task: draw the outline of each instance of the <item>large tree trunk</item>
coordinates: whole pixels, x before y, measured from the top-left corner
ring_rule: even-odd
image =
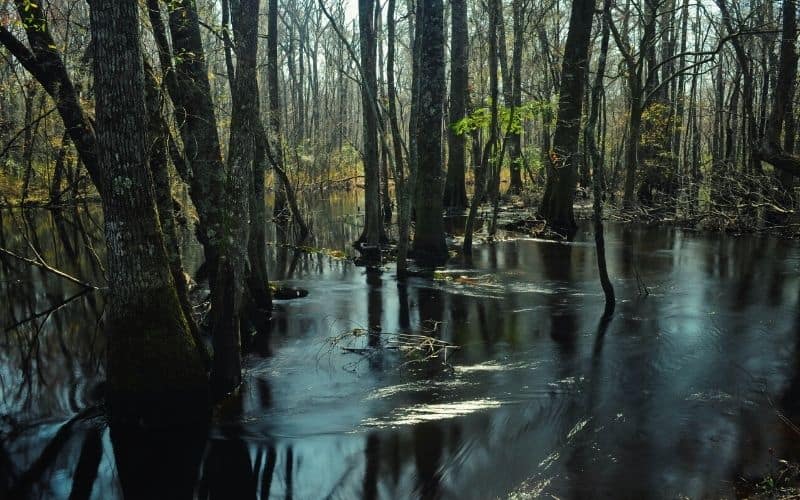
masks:
[[[458,209],[464,209],[467,205],[467,199],[465,183],[466,159],[466,136],[455,132],[454,125],[466,117],[468,86],[469,44],[467,5],[466,0],[453,0],[451,4],[452,24],[451,22],[450,83],[448,141],[448,167],[444,193],[443,204],[445,208]]]
[[[414,257],[417,261],[426,265],[438,265],[445,262],[448,254],[444,236],[442,196],[442,138],[443,104],[445,91],[444,58],[444,12],[442,0],[420,0],[419,10],[418,45],[417,51],[419,76],[416,96],[418,117],[416,130],[417,164],[416,199],[416,223],[414,239]]]
[[[594,7],[594,0],[573,0],[569,28],[565,46],[560,89],[558,115],[551,157],[552,193],[541,211],[550,227],[569,236],[573,235],[577,227],[574,219],[573,206],[577,181],[578,156],[582,103],[588,63],[588,51]]]
[[[181,308],[170,271],[154,199],[153,185],[148,168],[146,136],[147,130],[142,56],[139,31],[138,4],[135,0],[108,2],[93,0],[91,4],[91,20],[94,49],[94,80],[99,164],[103,173],[103,203],[107,246],[110,302],[106,314],[106,328],[108,332],[108,399],[113,416],[141,420],[166,412],[186,414],[189,409],[203,403],[207,387],[204,367]]]

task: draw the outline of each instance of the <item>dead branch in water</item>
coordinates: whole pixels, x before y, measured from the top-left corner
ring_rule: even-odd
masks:
[[[424,326],[421,333],[392,333],[382,332],[378,329],[354,328],[330,338],[325,341],[325,351],[329,354],[337,348],[345,353],[361,355],[361,360],[347,365],[354,370],[361,361],[378,356],[387,351],[399,352],[404,360],[397,368],[402,368],[415,364],[439,363],[449,369],[448,354],[461,347],[435,337],[441,323],[432,321]]]
[[[34,250],[36,254],[36,259],[31,259],[17,254],[0,246],[0,253],[30,265],[35,266],[61,278],[83,287],[88,290],[98,290],[99,287],[79,279],[65,272],[53,267],[46,263],[39,253]]]

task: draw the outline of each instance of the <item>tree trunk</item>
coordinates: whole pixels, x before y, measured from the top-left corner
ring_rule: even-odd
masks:
[[[559,99],[558,115],[551,156],[552,192],[547,204],[542,206],[542,212],[550,227],[569,236],[573,235],[577,228],[574,217],[573,208],[577,179],[580,127],[583,95],[588,63],[588,52],[594,8],[594,2],[590,0],[573,0],[568,33],[564,51]]]
[[[631,89],[628,134],[626,138],[625,157],[625,166],[626,172],[623,197],[623,207],[627,209],[633,208],[635,204],[635,192],[638,158],[639,141],[641,136],[642,112],[638,90]]]
[[[376,62],[376,37],[374,23],[375,0],[359,0],[360,60],[363,78],[361,89],[363,132],[363,159],[365,182],[365,219],[364,228],[360,237],[355,243],[369,261],[380,260],[380,243],[382,222],[378,141],[377,134],[377,118],[374,108],[374,100],[377,95]]]
[[[800,175],[800,158],[796,157],[790,149],[794,144],[794,122],[791,116],[792,106],[791,102],[794,96],[798,58],[795,43],[797,35],[797,0],[784,0],[783,7],[782,33],[778,80],[772,108],[767,124],[766,134],[757,154],[759,158],[770,163],[776,168],[796,177]],[[788,120],[784,141],[786,148],[781,147],[780,137],[783,125]]]
[[[174,57],[174,86],[167,86],[174,106],[175,118],[183,140],[184,156],[190,164],[192,174],[189,180],[191,198],[197,210],[200,222],[197,235],[204,248],[207,272],[213,289],[217,271],[217,264],[220,254],[221,237],[223,233],[225,172],[208,74],[202,43],[197,12],[194,0],[178,0],[169,3],[169,21]],[[157,16],[160,23],[157,3],[150,6],[151,21]],[[161,68],[165,74],[173,73],[170,66]],[[162,47],[161,52],[169,50]]]
[[[414,185],[414,176],[412,170],[406,177],[404,169],[402,137],[397,114],[397,95],[395,81],[396,38],[395,6],[396,0],[388,0],[387,13],[387,84],[388,114],[392,135],[392,142],[395,159],[395,188],[398,210],[397,276],[401,278],[406,277],[411,204],[411,191]]]
[[[145,61],[144,65],[145,75],[145,101],[148,117],[148,147],[150,172],[153,178],[155,201],[163,234],[167,258],[180,303],[192,334],[196,342],[200,341],[199,329],[192,316],[192,308],[188,298],[189,284],[183,266],[174,213],[174,207],[168,169],[168,128],[162,114],[159,87],[152,70]]]
[[[284,162],[282,127],[280,112],[279,68],[278,51],[278,0],[269,0],[268,7],[267,67],[269,102],[269,127],[270,135],[274,137],[274,158],[282,169]],[[274,189],[275,195],[273,209],[273,216],[284,221],[288,218],[287,198],[284,185],[277,178],[274,182]]]
[[[465,183],[466,159],[466,136],[455,132],[454,125],[466,117],[468,85],[469,42],[467,6],[466,0],[452,0],[451,5],[451,21],[450,83],[448,142],[448,167],[443,202],[445,208],[461,210],[467,207],[467,197]]]
[[[518,109],[522,104],[522,61],[524,38],[525,12],[523,0],[513,0],[513,44],[511,78],[512,82],[512,106]],[[508,133],[510,169],[510,178],[509,191],[514,194],[520,193],[523,188],[521,172],[522,172],[524,159],[522,155],[522,136],[519,130],[514,129]]]
[[[33,123],[34,104],[37,94],[37,89],[34,84],[29,86],[29,91],[24,95],[25,111],[25,120],[24,124],[25,128],[23,139],[22,163],[24,168],[24,173],[21,197],[21,203],[25,204],[29,194],[30,185],[33,175],[33,155],[34,145],[38,129],[39,120]]]
[[[53,177],[51,181],[49,192],[49,205],[55,205],[60,204],[63,193],[62,188],[62,184],[65,177],[66,171],[67,154],[69,146],[69,134],[66,129],[62,137],[61,145],[58,151],[55,163]]]
[[[206,376],[199,352],[192,338],[172,280],[154,199],[154,193],[147,160],[145,95],[137,2],[133,0],[109,2],[93,0],[91,4],[91,26],[94,50],[94,85],[96,96],[97,150],[103,178],[103,203],[107,246],[110,302],[106,312],[106,327],[108,334],[108,400],[113,416],[138,420],[183,414],[205,402]]]
[[[475,172],[475,187],[466,222],[462,250],[464,254],[468,256],[472,254],[472,244],[475,221],[487,187],[489,167],[493,161],[499,161],[496,154],[499,137],[498,113],[499,99],[498,68],[498,38],[499,10],[498,5],[501,0],[491,0],[488,5],[489,13],[488,34],[488,54],[490,97],[490,113],[489,136],[479,162],[474,166]]]
[[[253,196],[253,168],[255,157],[255,141],[258,130],[257,122],[258,98],[256,71],[259,0],[231,0],[231,15],[234,33],[236,60],[236,78],[233,86],[230,139],[224,227],[225,232],[222,239],[222,249],[215,289],[212,289],[212,336],[215,354],[212,372],[214,391],[223,394],[235,389],[241,382],[241,345],[240,328],[244,289],[248,281],[247,272],[249,267],[248,252],[250,233],[250,207]]]
[[[609,23],[611,0],[604,0],[602,36],[596,76],[591,91],[591,106],[584,133],[584,138],[592,163],[592,167],[594,228],[598,268],[601,284],[605,297],[604,317],[608,317],[615,311],[615,293],[608,275],[605,254],[604,232],[602,219],[604,171],[603,160],[596,145],[595,136],[604,84],[604,78],[610,34]]]
[[[419,0],[418,36],[417,49],[419,77],[416,97],[418,118],[416,130],[417,156],[416,209],[416,223],[414,239],[414,259],[425,265],[441,265],[447,260],[448,253],[444,235],[442,196],[442,139],[443,105],[445,91],[444,56],[444,12],[442,0]]]

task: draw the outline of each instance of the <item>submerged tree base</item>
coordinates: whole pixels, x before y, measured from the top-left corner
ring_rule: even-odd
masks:
[[[133,304],[123,314],[109,320],[107,330],[112,338],[109,344],[109,371],[106,392],[107,406],[113,421],[141,423],[145,425],[160,426],[187,419],[204,418],[209,404],[208,393],[208,378],[200,349],[191,336],[173,290],[157,289],[147,294],[145,303]]]

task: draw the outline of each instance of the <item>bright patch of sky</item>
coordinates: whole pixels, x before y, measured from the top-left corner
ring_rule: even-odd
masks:
[[[339,0],[343,2],[348,20],[357,18],[358,10],[358,0]]]

